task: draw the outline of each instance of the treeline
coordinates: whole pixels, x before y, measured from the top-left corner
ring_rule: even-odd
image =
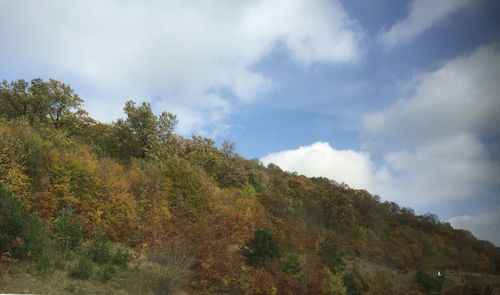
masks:
[[[311,178],[283,171],[276,165],[263,166],[258,160],[246,160],[235,153],[234,144],[226,141],[219,149],[211,139],[198,136],[185,138],[175,134],[176,116],[168,111],[156,116],[148,103],[127,102],[124,108],[125,117],[109,124],[96,121],[82,108],[82,100],[71,87],[59,81],[35,79],[31,81],[3,82],[0,88],[0,181],[15,197],[26,211],[36,217],[45,230],[53,232],[62,215],[71,212],[71,219],[80,224],[82,240],[90,240],[101,234],[115,242],[131,247],[140,261],[140,252],[157,262],[168,261],[172,251],[180,251],[187,262],[184,266],[185,289],[198,293],[219,292],[255,294],[361,294],[387,289],[387,282],[375,273],[369,276],[363,275],[349,261],[356,257],[402,271],[448,269],[495,273],[500,271],[499,257],[492,243],[477,240],[468,232],[454,229],[432,214],[416,215],[411,208],[401,208],[394,202],[381,202],[379,198],[363,190],[355,190],[325,178]],[[2,233],[0,249],[9,255],[24,257],[18,248],[23,246],[21,233]],[[0,224],[1,230],[11,229],[5,203],[1,203]],[[175,281],[165,279],[161,286],[165,289]]]

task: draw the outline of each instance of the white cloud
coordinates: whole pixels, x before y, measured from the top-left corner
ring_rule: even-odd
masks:
[[[268,154],[260,160],[265,164],[273,163],[288,171],[300,173],[310,177],[326,177],[339,182],[343,182],[353,187],[366,189],[377,190],[377,186],[382,182],[388,181],[387,176],[384,170],[377,170],[368,153],[354,151],[352,150],[337,150],[331,147],[329,143],[323,142],[316,142],[309,146],[305,146],[295,149]]]
[[[273,81],[251,68],[278,45],[287,51],[291,59],[306,66],[316,62],[337,63],[355,62],[359,55],[358,44],[359,35],[354,24],[337,0],[249,1],[106,1],[53,1],[10,1],[3,3],[0,12],[0,64],[29,69],[25,75],[47,75],[62,79],[67,78],[85,86],[81,94],[89,96],[88,109],[100,119],[109,120],[120,115],[125,99],[153,99],[160,106],[179,111],[181,129],[185,132],[196,131],[220,122],[240,104],[250,103],[273,85]]]
[[[380,34],[379,39],[385,47],[390,47],[394,46],[397,44],[407,42],[417,35],[432,27],[456,11],[465,7],[474,2],[471,0],[414,0],[410,3],[409,12],[407,17],[391,27],[390,29]]]
[[[473,135],[464,133],[454,136],[447,137],[428,144],[419,145],[414,150],[408,149],[387,153],[384,159],[384,164],[389,170],[393,176],[393,182],[389,188],[385,188],[385,197],[413,206],[424,206],[438,202],[464,199],[472,196],[480,189],[491,186],[500,176],[493,163],[488,159],[488,155],[482,143]]]
[[[497,247],[500,246],[500,227],[498,226],[500,223],[500,207],[496,207],[491,209],[491,210],[472,215],[462,215],[451,218],[447,221],[455,228],[465,229],[474,233],[479,239],[488,240],[495,244]]]
[[[498,80],[500,74],[500,48],[498,44],[478,48],[468,56],[459,57],[449,61],[433,72],[422,74],[411,81],[407,95],[385,110],[366,116],[364,122],[366,148],[375,153],[383,155],[385,167],[394,175],[395,183],[387,196],[413,205],[423,205],[441,201],[471,197],[478,191],[497,186],[500,178],[500,166],[483,142],[486,137],[490,142],[500,135],[500,87]]]
[[[389,145],[393,148],[400,146],[414,146],[419,144],[432,142],[446,136],[467,132],[484,137],[494,137],[500,135],[500,84],[497,79],[500,75],[500,46],[496,44],[478,48],[468,56],[457,58],[447,62],[439,69],[433,72],[420,75],[414,81],[411,93],[387,109],[380,112],[368,115],[365,119],[364,126],[369,140],[389,139],[383,142],[385,146]]]

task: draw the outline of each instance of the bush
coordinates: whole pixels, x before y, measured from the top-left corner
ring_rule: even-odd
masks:
[[[39,257],[36,262],[36,270],[40,272],[48,272],[53,266],[53,262],[52,264],[51,259],[48,255],[44,254]]]
[[[111,262],[115,265],[123,267],[126,267],[128,262],[130,259],[130,254],[126,251],[122,249],[117,249],[113,256],[112,257]]]
[[[86,294],[84,290],[81,286],[78,286],[71,284],[64,288],[64,290],[70,292],[71,294],[75,294],[80,295]]]
[[[248,240],[242,251],[243,256],[245,256],[247,264],[252,266],[261,267],[267,261],[273,259],[278,258],[280,255],[276,238],[269,230],[260,228],[256,230],[253,240]]]
[[[54,223],[52,230],[54,239],[57,243],[58,248],[64,250],[65,257],[68,250],[73,250],[80,247],[81,241],[83,237],[83,227],[80,221],[74,217],[72,209],[67,208],[60,211]]]
[[[114,266],[112,265],[113,264],[107,263],[103,265],[98,269],[97,275],[100,281],[104,283],[108,282],[112,277],[114,274],[116,270]]]
[[[298,256],[294,253],[289,253],[286,255],[284,255],[280,261],[281,270],[285,273],[286,273],[299,280],[303,280],[304,276],[304,272]]]
[[[90,246],[88,251],[90,256],[93,261],[100,264],[104,264],[110,261],[112,257],[109,240],[106,235],[102,233],[98,233],[92,242]]]
[[[344,275],[343,280],[343,282],[346,288],[347,292],[348,295],[358,295],[365,294],[370,290],[369,286],[362,276],[356,271],[352,271],[354,272]]]
[[[342,275],[341,273],[333,274],[330,270],[329,268],[324,268],[325,275],[324,284],[324,288],[326,292],[326,294],[331,295],[346,295],[347,293],[347,289],[344,284],[343,282]]]
[[[77,265],[71,269],[69,273],[70,277],[84,280],[88,279],[92,275],[93,267],[92,261],[88,258],[86,257],[82,257],[79,261]]]
[[[14,258],[25,258],[30,257],[36,260],[42,258],[46,247],[45,231],[43,229],[38,218],[26,210],[17,199],[0,184],[0,253],[10,252]]]
[[[148,257],[150,261],[156,263],[157,267],[152,268],[151,271],[154,274],[153,281],[149,283],[154,286],[156,294],[177,294],[189,280],[192,274],[191,270],[194,260],[189,254],[184,243],[179,240],[175,239],[169,241],[150,252]]]
[[[442,289],[443,281],[444,283],[444,278],[443,276],[437,277],[432,276],[428,274],[421,270],[417,270],[416,275],[416,279],[419,285],[421,286],[422,290],[428,294],[433,293],[440,293]]]

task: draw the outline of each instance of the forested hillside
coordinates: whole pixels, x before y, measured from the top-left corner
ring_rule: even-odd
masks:
[[[412,209],[401,207],[362,190],[356,190],[327,178],[311,178],[283,171],[276,165],[263,166],[258,160],[247,160],[236,154],[234,144],[228,141],[218,148],[212,139],[196,136],[185,138],[175,134],[176,116],[168,111],[155,116],[148,103],[127,102],[124,108],[125,117],[109,124],[94,120],[82,107],[83,101],[70,86],[58,81],[35,79],[31,81],[3,82],[0,89],[0,237],[1,270],[0,291],[14,291],[12,282],[25,270],[35,276],[59,275],[83,284],[62,286],[61,292],[85,292],[85,286],[95,285],[121,292],[171,294],[182,292],[190,294],[414,294],[444,291],[450,294],[467,294],[483,288],[480,282],[454,284],[434,273],[453,270],[471,273],[499,274],[500,270],[499,254],[490,242],[477,240],[470,232],[455,229],[432,214],[416,215]],[[400,285],[383,274],[381,268],[407,279]]]

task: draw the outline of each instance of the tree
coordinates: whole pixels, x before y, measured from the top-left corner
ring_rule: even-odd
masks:
[[[344,267],[344,262],[342,253],[339,250],[334,241],[332,237],[328,237],[320,244],[319,254],[323,261],[332,272],[336,273],[341,271]]]
[[[48,105],[48,114],[55,128],[59,128],[63,125],[64,121],[67,117],[73,110],[77,110],[81,105],[83,101],[77,94],[75,94],[73,89],[68,85],[56,80],[50,79],[48,83],[47,91]]]
[[[235,143],[228,140],[225,140],[222,144],[222,151],[225,157],[233,157],[237,155],[236,152],[236,145]]]
[[[160,143],[166,143],[173,135],[173,130],[177,122],[176,116],[168,112],[162,112],[161,116],[156,116],[153,112],[149,103],[143,102],[141,106],[136,106],[136,102],[129,101],[125,103],[124,111],[127,117],[125,120],[120,119],[115,123],[116,131],[116,135],[119,145],[119,155],[126,159],[133,157],[141,158],[145,159],[147,157],[157,149]]]
[[[280,255],[276,239],[272,232],[267,229],[259,228],[255,231],[254,238],[250,240],[245,244],[242,252],[246,259],[247,264],[254,266],[259,267],[263,266],[265,262],[279,257]]]
[[[335,274],[330,271],[330,269],[326,268],[324,270],[325,273],[324,286],[326,294],[331,295],[346,295],[347,293],[347,289],[343,283],[342,274]]]
[[[40,258],[43,254],[45,247],[45,233],[37,217],[26,210],[21,204],[18,199],[5,189],[0,182],[0,253],[4,253],[8,252],[17,258],[32,257],[36,259]]]
[[[8,83],[5,79],[0,86],[0,115],[8,119],[16,118],[22,116],[28,116],[30,102],[29,83],[24,80],[19,80],[14,82]]]
[[[57,129],[61,127],[70,114],[79,109],[83,101],[74,91],[69,85],[56,80],[50,79],[47,83],[41,79],[37,78],[28,83],[24,80],[20,80],[9,83],[3,81],[0,87],[0,115],[8,119],[13,119],[22,117],[27,119],[29,123],[52,121],[53,126]]]
[[[83,239],[83,227],[79,219],[75,217],[72,209],[66,208],[60,211],[56,219],[52,228],[53,238],[57,241],[59,249],[63,250],[65,259],[69,250],[73,250],[79,247],[82,239]]]
[[[323,203],[323,208],[326,220],[324,221],[328,227],[333,228],[338,232],[343,232],[347,230],[352,228],[355,221],[355,211],[349,199],[345,194],[341,193],[342,194],[336,194],[331,197],[324,198]]]

